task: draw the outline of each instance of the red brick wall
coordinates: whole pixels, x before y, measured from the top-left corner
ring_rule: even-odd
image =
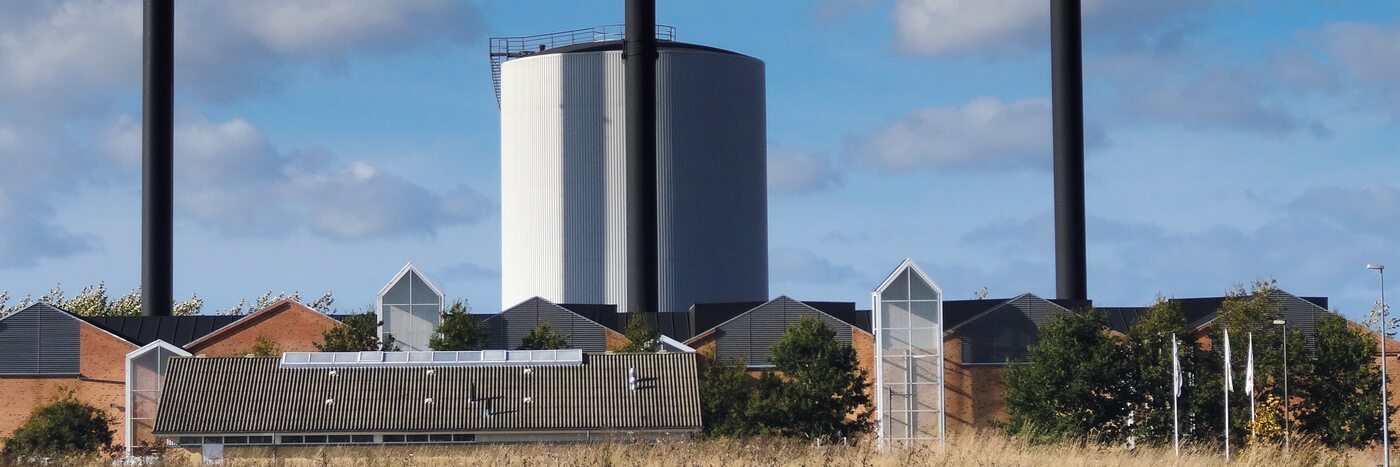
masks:
[[[1005,422],[1008,418],[1004,397],[1007,389],[1004,380],[1006,369],[1005,365],[962,365],[961,338],[954,333],[945,336],[944,343],[946,426],[949,433],[956,433],[964,430],[990,427],[996,423]]]
[[[124,433],[125,385],[125,357],[135,346],[84,322],[80,327],[80,377],[0,377],[0,438],[7,437],[24,422],[34,408],[48,401],[65,389],[73,390],[76,399],[105,411],[112,419],[111,429],[114,433],[114,443],[125,445]]]
[[[258,337],[265,337],[276,343],[279,352],[313,352],[318,350],[313,345],[321,340],[324,330],[339,324],[332,319],[314,310],[293,302],[282,302],[265,311],[244,319],[216,332],[207,340],[197,342],[187,348],[192,354],[212,356],[239,356],[249,353]]]
[[[623,335],[615,331],[609,329],[605,331],[605,349],[608,351],[618,351],[631,342]]]

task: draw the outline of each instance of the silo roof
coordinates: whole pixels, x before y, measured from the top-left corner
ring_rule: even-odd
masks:
[[[594,42],[584,42],[546,49],[530,56],[560,53],[595,52],[604,51],[623,50],[623,40],[609,40]],[[696,50],[742,56],[748,56],[736,52],[709,46],[689,43],[670,41],[657,41],[658,51],[672,49]]]

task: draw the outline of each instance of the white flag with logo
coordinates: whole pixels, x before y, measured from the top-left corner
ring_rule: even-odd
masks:
[[[1247,363],[1245,379],[1246,378],[1244,392],[1247,394],[1254,395],[1254,367],[1252,345],[1252,332],[1249,337],[1249,346],[1247,352]]]
[[[1231,359],[1231,353],[1228,329],[1224,329],[1224,367],[1225,389],[1228,392],[1233,392],[1233,377],[1230,363]]]
[[[1173,385],[1175,397],[1179,397],[1181,394],[1183,383],[1183,379],[1182,375],[1177,341],[1175,336],[1173,336],[1172,345]]]

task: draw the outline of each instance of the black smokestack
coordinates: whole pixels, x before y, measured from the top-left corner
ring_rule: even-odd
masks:
[[[142,250],[141,313],[145,316],[170,316],[172,306],[173,184],[173,0],[144,0],[143,133],[142,194]]]
[[[1084,179],[1083,108],[1080,0],[1051,0],[1051,23],[1054,169],[1054,183],[1057,295],[1058,299],[1087,300]]]
[[[627,174],[629,199],[629,230],[634,229],[637,250],[631,253],[638,257],[632,264],[640,264],[641,270],[637,275],[641,284],[640,304],[634,307],[636,311],[653,312],[659,311],[658,224],[656,140],[656,64],[657,54],[655,8],[655,0],[626,0],[624,49],[625,71],[625,105]]]

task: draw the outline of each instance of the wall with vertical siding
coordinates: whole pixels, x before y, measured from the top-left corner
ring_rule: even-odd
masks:
[[[618,50],[541,54],[504,63],[501,88],[502,188],[502,304],[518,303],[536,295],[558,303],[617,304],[619,311],[630,311],[639,295],[636,256],[628,252],[637,239],[628,238],[624,119],[624,65]],[[658,64],[658,147],[660,294],[663,311],[683,311],[696,303],[767,299],[766,132],[763,62],[747,56],[710,50],[661,48]]]

